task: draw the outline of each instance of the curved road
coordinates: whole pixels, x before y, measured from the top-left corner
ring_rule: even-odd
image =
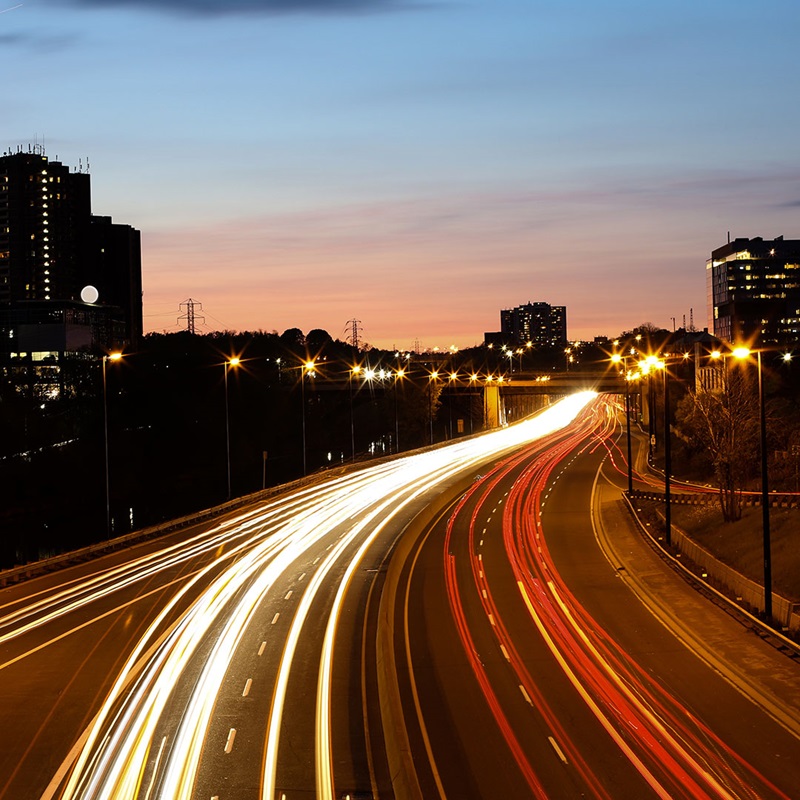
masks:
[[[600,547],[591,503],[601,465],[611,482],[625,478],[614,408],[598,400],[589,419],[509,457],[417,537],[407,559],[392,564],[398,602],[394,618],[395,661],[404,665],[397,680],[407,700],[403,712],[408,735],[408,759],[417,764],[418,797],[795,798],[800,781],[800,724],[788,714],[771,714],[750,699],[750,684],[709,653],[700,658],[676,636],[671,618],[694,613],[703,625],[723,613],[677,586],[641,599],[621,577],[625,569]],[[751,651],[749,642],[741,651],[742,659],[784,659],[787,696],[800,685],[797,666],[776,653]],[[731,644],[747,638],[742,628],[730,635]],[[617,549],[643,546],[620,538]],[[663,605],[674,601],[675,614]],[[662,564],[647,569],[666,571]]]
[[[388,796],[400,785],[390,757],[398,732],[386,728],[387,668],[375,636],[387,556],[410,522],[435,507],[502,455],[567,425],[591,398],[587,395],[568,400],[529,421],[492,434],[355,472],[234,512],[217,521],[0,591],[0,798],[238,798]]]

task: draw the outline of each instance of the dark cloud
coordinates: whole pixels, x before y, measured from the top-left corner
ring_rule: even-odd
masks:
[[[43,53],[60,51],[75,45],[78,41],[77,36],[60,34],[54,35],[32,31],[0,35],[0,48],[23,47]]]
[[[432,4],[415,0],[56,0],[59,4],[80,8],[136,8],[199,16],[322,14],[336,15],[373,13],[424,7]]]

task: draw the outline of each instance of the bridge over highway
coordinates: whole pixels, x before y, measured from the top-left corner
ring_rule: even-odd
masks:
[[[515,373],[501,381],[487,381],[482,384],[484,409],[484,420],[487,428],[496,427],[521,418],[537,410],[552,400],[580,391],[591,390],[600,393],[621,393],[625,386],[617,373],[610,371],[589,372],[581,371],[555,373]]]

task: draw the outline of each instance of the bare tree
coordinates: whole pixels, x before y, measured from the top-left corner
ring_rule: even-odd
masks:
[[[741,495],[746,481],[751,477],[758,462],[758,400],[756,386],[743,370],[737,368],[729,369],[724,364],[725,376],[722,389],[707,389],[700,387],[695,391],[690,391],[678,405],[676,419],[679,434],[689,443],[699,445],[707,451],[714,469],[719,491],[719,500],[724,521],[734,521],[742,518]]]

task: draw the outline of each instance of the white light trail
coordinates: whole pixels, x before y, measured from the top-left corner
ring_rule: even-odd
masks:
[[[92,727],[61,797],[65,800],[112,798],[124,800],[136,798],[146,783],[154,798],[191,799],[203,748],[219,694],[232,659],[256,612],[273,599],[270,591],[285,576],[302,572],[313,554],[316,568],[308,573],[287,633],[278,625],[270,635],[286,637],[274,646],[282,652],[268,727],[263,780],[263,798],[274,798],[283,709],[295,652],[316,595],[327,584],[334,569],[343,571],[327,621],[318,680],[316,733],[318,797],[333,798],[333,774],[330,735],[330,682],[335,634],[349,582],[370,547],[394,517],[425,492],[444,486],[449,479],[513,448],[529,443],[569,424],[596,394],[587,391],[559,402],[533,418],[486,435],[363,470],[297,492],[287,498],[269,502],[180,545],[174,545],[66,589],[55,603],[42,598],[39,617],[26,617],[23,609],[0,619],[0,623],[34,626],[121,587],[202,554],[208,560],[167,603],[125,664]],[[177,726],[165,716],[176,686],[185,678],[193,687]],[[175,621],[177,611],[205,580],[208,584]],[[198,648],[210,646],[197,665]],[[209,560],[210,554],[224,545],[226,551]],[[155,650],[143,667],[141,661],[148,650]],[[171,740],[163,747],[164,732]]]

